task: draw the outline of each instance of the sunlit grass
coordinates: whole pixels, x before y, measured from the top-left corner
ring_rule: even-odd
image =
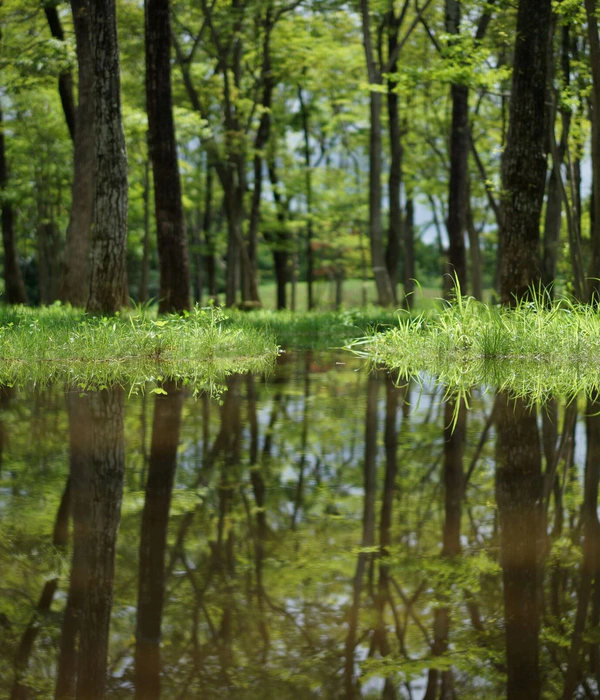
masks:
[[[354,342],[351,347],[355,352],[404,375],[414,377],[425,372],[453,390],[464,391],[478,384],[541,400],[550,395],[574,395],[581,392],[588,394],[600,387],[600,313],[595,307],[582,305],[566,300],[547,305],[542,295],[532,301],[523,302],[513,309],[482,304],[471,298],[462,298],[440,311],[427,315],[410,316],[401,313],[394,327],[385,332],[371,335]]]
[[[26,381],[40,383],[62,380],[83,388],[98,387],[116,382],[135,387],[150,381],[175,379],[199,389],[211,386],[232,372],[264,371],[273,365],[277,352],[274,337],[268,331],[231,324],[224,313],[217,309],[196,309],[183,316],[173,315],[157,318],[141,309],[112,317],[87,316],[83,311],[57,305],[45,308],[0,307],[0,383],[9,384]]]

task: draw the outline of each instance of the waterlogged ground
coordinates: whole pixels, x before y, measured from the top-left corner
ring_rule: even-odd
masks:
[[[368,375],[361,360],[342,352],[282,355],[270,377],[232,375],[220,400],[165,384],[164,392],[130,396],[120,388],[83,395],[54,384],[41,389],[2,389],[0,400],[0,698],[102,697],[117,698],[289,699],[336,698],[426,699],[598,697],[600,666],[600,578],[597,574],[600,527],[596,510],[600,454],[600,403],[551,401],[543,408],[491,392],[473,391],[468,408],[431,381],[398,386],[383,372]]]

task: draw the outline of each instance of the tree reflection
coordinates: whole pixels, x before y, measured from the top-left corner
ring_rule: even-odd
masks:
[[[413,400],[387,376],[349,371],[315,355],[287,361],[278,379],[231,376],[219,402],[205,396],[185,403],[176,386],[164,385],[168,394],[147,397],[154,409],[140,506],[140,398],[130,398],[123,416],[124,396],[120,390],[87,396],[67,395],[67,411],[61,410],[62,392],[43,391],[12,398],[3,408],[7,442],[0,495],[0,697],[103,697],[101,684],[86,688],[87,669],[106,681],[106,696],[121,698],[233,697],[237,700],[335,698],[488,698],[595,697],[599,667],[600,578],[598,571],[599,525],[595,509],[600,463],[600,401],[554,401],[540,410],[500,393],[492,410],[489,396],[473,394],[468,416],[466,404],[444,397],[443,388],[413,387]],[[112,570],[124,466],[123,435],[131,446],[115,578]],[[69,504],[73,523],[73,556],[64,597],[61,564],[68,541]],[[68,420],[70,446],[68,471],[64,438]]]
[[[156,394],[144,507],[142,517],[140,545],[135,663],[135,680],[136,698],[151,700],[160,697],[160,672],[161,668],[160,649],[161,629],[165,590],[165,556],[170,504],[177,462],[177,452],[179,441],[184,394],[171,380],[161,385],[166,394]]]
[[[536,408],[528,405],[524,399],[511,397],[505,393],[499,393],[496,399],[495,409],[497,430],[496,453],[496,495],[500,528],[500,551],[503,580],[505,619],[507,676],[507,700],[534,700],[540,697],[540,647],[539,642],[541,607],[541,571],[543,547],[541,508],[543,489],[540,442]]]
[[[74,393],[68,396],[69,429],[71,453],[70,459],[73,517],[73,562],[63,628],[56,693],[57,697],[73,697],[73,689],[78,700],[98,700],[105,697],[109,640],[109,629],[113,600],[114,574],[117,533],[119,525],[125,466],[124,437],[124,391],[119,387],[115,387],[77,397]]]

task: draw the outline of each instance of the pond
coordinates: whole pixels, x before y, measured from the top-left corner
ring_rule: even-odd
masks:
[[[271,376],[231,375],[221,396],[199,395],[167,383],[163,393],[130,394],[119,387],[83,395],[59,385],[2,390],[0,401],[0,698],[216,698],[248,699],[369,698],[394,699],[480,698],[597,697],[600,672],[600,576],[596,575],[600,527],[596,508],[600,452],[600,402],[551,400],[541,407],[488,390],[474,390],[467,401],[450,397],[431,379],[408,383],[385,372],[369,373],[363,361],[342,352],[284,353]]]

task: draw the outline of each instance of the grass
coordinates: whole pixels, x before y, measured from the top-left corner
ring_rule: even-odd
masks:
[[[325,311],[300,312],[259,310],[250,312],[228,311],[229,321],[233,326],[251,331],[267,331],[273,334],[278,345],[287,350],[299,350],[306,349],[315,350],[344,346],[354,339],[367,333],[384,330],[397,323],[397,313],[377,307],[368,307],[364,309],[355,309],[341,312]]]
[[[196,390],[209,388],[213,391],[225,376],[234,372],[264,371],[273,366],[277,351],[273,335],[264,330],[229,323],[226,315],[218,309],[196,309],[184,317],[173,315],[157,319],[142,309],[113,317],[89,317],[81,310],[56,305],[44,308],[0,307],[0,383],[9,385],[27,381],[38,383],[60,380],[81,388],[100,388],[115,382],[135,389],[150,381],[160,382],[164,379],[176,379]]]
[[[469,298],[464,298],[440,311],[416,316],[401,315],[395,327],[382,333],[372,334],[351,344],[354,351],[405,376],[418,377],[421,372],[433,376],[452,391],[467,392],[472,386],[483,385],[539,401],[553,395],[573,396],[582,392],[588,395],[600,389],[600,313],[596,308],[562,300],[547,307],[541,298],[519,304],[515,309],[488,306]]]

